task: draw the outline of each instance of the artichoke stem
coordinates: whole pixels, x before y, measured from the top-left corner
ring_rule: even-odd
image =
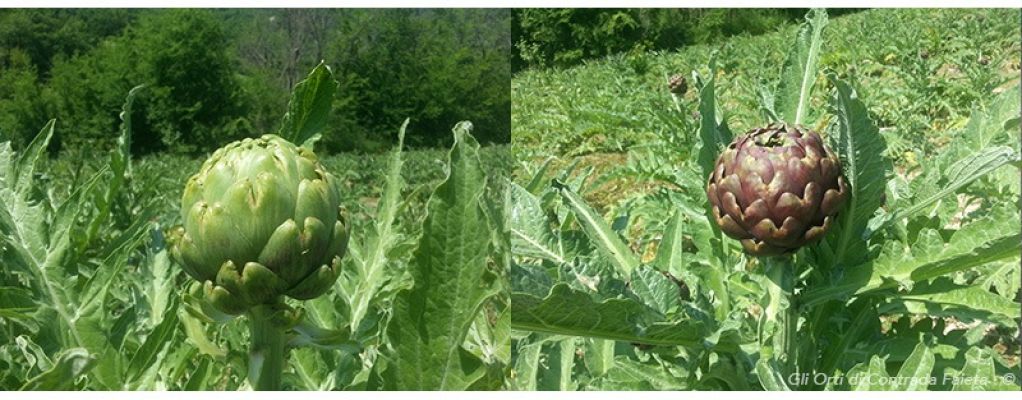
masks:
[[[679,114],[683,114],[683,109],[681,104],[679,100],[679,96],[671,92],[671,96],[676,110]]]
[[[795,266],[791,255],[777,257],[765,257],[760,259],[764,262],[768,286],[767,290],[769,299],[766,309],[765,317],[774,322],[774,331],[772,337],[772,346],[773,356],[780,362],[782,375],[787,382],[791,375],[797,373],[797,332],[798,308],[795,302],[794,292],[795,278]]]
[[[255,390],[281,390],[281,384],[285,353],[285,329],[274,321],[274,314],[278,309],[271,305],[260,305],[250,309],[247,314],[250,326],[249,379],[250,383]]]

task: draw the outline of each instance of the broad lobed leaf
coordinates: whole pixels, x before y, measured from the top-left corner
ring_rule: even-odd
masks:
[[[713,336],[703,321],[685,318],[667,320],[663,315],[634,299],[609,299],[595,302],[588,294],[570,287],[566,284],[560,283],[553,286],[549,294],[543,298],[524,293],[512,293],[512,328],[554,334],[581,336],[655,345],[682,346],[699,348],[714,345],[706,341]],[[726,348],[735,344],[727,341],[732,337],[728,336],[719,346]]]
[[[280,130],[280,136],[298,145],[303,145],[310,139],[324,129],[335,93],[339,84],[334,78],[332,72],[328,66],[321,62],[306,78],[295,86],[293,95],[289,103],[287,112],[284,116]]]
[[[782,120],[795,124],[802,124],[806,119],[808,113],[810,98],[813,86],[816,80],[823,28],[827,25],[827,12],[822,9],[812,9],[805,17],[806,21],[802,24],[790,49],[781,71],[780,80],[773,98],[773,109]]]
[[[1020,222],[1009,210],[1002,208],[998,213],[973,222],[954,233],[946,244],[935,231],[931,230],[926,234],[922,234],[912,246],[905,246],[890,241],[877,259],[846,269],[845,274],[825,287],[809,290],[801,299],[808,304],[815,304],[821,301],[844,298],[848,296],[870,293],[879,293],[883,290],[907,286],[966,270],[999,260],[1018,257],[1018,244],[1022,238],[1020,231]]]
[[[487,264],[492,243],[482,204],[486,178],[481,168],[478,153],[479,146],[464,125],[460,124],[455,130],[455,144],[450,153],[448,178],[437,187],[427,204],[428,214],[423,224],[423,232],[411,264],[414,286],[398,295],[394,302],[394,315],[388,326],[387,334],[394,349],[385,374],[385,387],[402,389],[465,390],[482,377],[485,371],[479,358],[468,353],[462,346],[474,320],[486,300],[496,294],[492,283],[487,280]]]
[[[891,162],[880,155],[884,153],[886,145],[876,126],[870,119],[866,108],[850,85],[831,75],[830,80],[836,86],[831,106],[837,120],[829,138],[841,161],[844,176],[851,190],[851,194],[837,220],[832,232],[825,239],[829,250],[823,259],[825,263],[832,265],[850,266],[863,262],[869,254],[864,235],[868,221],[881,206],[888,176],[892,170]]]

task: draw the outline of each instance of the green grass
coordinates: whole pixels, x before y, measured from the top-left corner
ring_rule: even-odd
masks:
[[[787,26],[773,33],[754,37],[739,36],[721,45],[698,45],[675,52],[656,52],[613,56],[570,69],[529,70],[512,77],[512,122],[513,152],[518,159],[532,159],[540,155],[572,156],[596,152],[620,152],[666,134],[690,136],[697,100],[690,74],[694,69],[705,75],[711,51],[718,51],[717,93],[733,131],[741,132],[763,122],[758,109],[761,83],[773,88],[796,26]],[[1020,14],[1017,10],[885,10],[868,11],[832,19],[824,33],[820,71],[830,71],[859,84],[858,91],[888,140],[892,156],[900,160],[909,149],[928,154],[936,151],[950,139],[945,132],[962,126],[974,105],[1019,78]],[[681,113],[676,110],[666,87],[666,77],[679,73],[689,78],[689,92],[680,99]],[[813,114],[823,114],[829,87],[822,73],[817,83]]]

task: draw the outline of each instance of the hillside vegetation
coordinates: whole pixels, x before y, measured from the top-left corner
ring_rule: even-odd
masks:
[[[508,224],[511,234],[512,388],[529,390],[1019,390],[1020,216],[1020,14],[1018,10],[875,10],[839,16],[813,8],[802,24],[765,35],[735,37],[721,44],[686,47],[677,52],[627,52],[565,69],[530,69],[512,79],[514,175]]]
[[[128,90],[142,84],[133,113],[135,133],[132,149],[135,154],[161,152],[203,154],[239,138],[257,136],[280,128],[280,112],[295,84],[321,60],[333,68],[340,84],[320,149],[333,153],[343,151],[383,152],[396,142],[397,129],[405,118],[411,118],[406,144],[416,147],[448,147],[451,143],[450,127],[462,120],[473,120],[478,139],[484,143],[509,143],[510,11],[504,10],[394,9],[390,10],[336,9],[231,9],[0,9],[0,141],[10,139],[15,148],[24,147],[50,118],[57,118],[57,132],[49,150],[114,147],[120,107]]]
[[[759,124],[761,89],[774,87],[791,38],[798,26],[791,25],[775,32],[758,36],[739,36],[719,45],[696,45],[679,51],[617,54],[570,69],[532,69],[516,74],[512,80],[512,121],[513,151],[522,160],[552,150],[556,155],[572,156],[598,152],[619,152],[675,131],[689,137],[698,100],[693,90],[678,99],[682,113],[678,113],[667,89],[667,77],[678,73],[690,78],[692,70],[705,74],[710,53],[716,51],[720,61],[716,83],[724,101],[720,108],[734,131],[740,132]],[[891,151],[899,160],[910,146],[929,155],[950,139],[948,132],[963,125],[976,103],[1019,78],[1019,12],[1015,10],[886,10],[867,11],[833,18],[823,35],[820,68],[859,83],[857,89],[890,144]],[[831,89],[821,73],[816,83],[821,93]],[[815,97],[812,109],[819,113],[824,107],[824,96]]]

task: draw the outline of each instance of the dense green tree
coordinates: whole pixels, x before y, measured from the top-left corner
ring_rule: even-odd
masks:
[[[228,42],[214,14],[201,10],[169,10],[146,15],[122,35],[105,41],[91,51],[66,61],[55,63],[47,91],[59,119],[73,128],[69,142],[102,140],[114,138],[119,122],[120,108],[128,91],[136,85],[147,85],[139,95],[135,118],[135,150],[144,152],[169,148],[179,151],[206,151],[247,132],[237,132],[242,109],[239,87],[234,77],[227,51]]]
[[[4,61],[7,65],[0,74],[0,133],[4,134],[18,146],[25,144],[32,139],[48,118],[46,105],[41,95],[36,69],[33,65],[29,55],[25,52],[17,48],[8,50]]]
[[[324,59],[324,52],[336,28],[335,22],[339,11],[319,9],[284,9],[280,10],[243,10],[237,13],[228,11],[223,14],[230,35],[232,35],[244,92],[249,95],[246,101],[250,108],[249,120],[256,131],[269,132],[279,127],[281,110],[285,108],[293,87],[312,68]]]
[[[53,65],[81,53],[88,52],[103,39],[120,33],[134,18],[137,12],[132,10],[8,9],[0,9],[0,132],[5,132],[17,147],[31,140],[46,121],[54,116],[52,103],[47,99],[45,86],[50,77]],[[59,148],[59,139],[51,142],[51,149]]]
[[[353,134],[366,142],[388,143],[393,139],[396,128],[406,117],[411,119],[408,142],[413,145],[442,145],[450,139],[449,130],[458,120],[472,120],[476,129],[476,137],[485,142],[510,142],[510,12],[506,10],[468,10],[397,9],[393,10],[351,10],[345,13],[329,59],[343,78],[341,101],[336,105],[338,120],[353,122],[349,127],[366,133]],[[332,132],[335,139],[351,136],[352,132]]]
[[[56,57],[67,57],[89,50],[104,38],[118,34],[134,19],[137,11],[125,9],[92,10],[88,9],[0,9],[0,67],[8,66],[10,61],[4,55],[16,49],[27,54],[36,72],[46,77]]]
[[[473,120],[476,137],[485,142],[510,142],[510,58],[512,47],[509,10],[362,10],[340,9],[206,10],[0,10],[0,129],[20,147],[49,118],[58,118],[58,129],[52,148],[88,149],[113,146],[123,100],[130,89],[144,83],[134,106],[135,151],[206,152],[241,136],[257,136],[277,129],[294,84],[322,60],[333,67],[340,82],[332,115],[319,146],[322,151],[376,151],[391,148],[402,120],[411,118],[406,142],[413,146],[448,145],[451,127],[460,120]]]
[[[234,76],[232,62],[228,55],[229,42],[222,29],[219,21],[213,13],[203,10],[171,10],[144,20],[132,34],[132,43],[140,52],[138,61],[142,70],[143,83],[150,85],[145,104],[146,118],[163,145],[178,146],[186,150],[207,150],[211,144],[215,147],[244,135],[252,135],[244,127],[240,88]]]

